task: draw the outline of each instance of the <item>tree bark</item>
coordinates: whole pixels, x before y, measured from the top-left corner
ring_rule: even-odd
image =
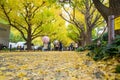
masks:
[[[107,7],[100,2],[100,0],[93,0],[93,2],[96,7],[101,14],[104,18],[109,26],[107,27],[111,28],[113,26],[111,25],[110,27],[110,23],[108,21],[108,16],[113,15],[114,15],[115,18],[119,16],[120,16],[120,0],[109,0],[109,7]],[[115,31],[115,35],[119,35],[120,33],[120,29]],[[111,32],[110,28],[108,32],[111,33],[110,30]],[[111,38],[108,39],[111,39],[111,41],[109,41],[110,44],[112,40]],[[112,37],[110,33],[109,36],[111,36]]]
[[[110,5],[109,9],[111,10],[111,14],[114,15],[115,15],[115,17],[119,16],[120,14],[120,0],[109,0],[109,5]]]
[[[110,9],[113,16],[114,14],[115,18],[119,16],[120,16],[120,0],[109,0]],[[119,30],[115,30],[115,35],[120,35],[120,28]]]
[[[86,36],[84,32],[82,30],[80,34],[81,35],[80,39],[81,37],[80,43],[81,41],[81,46],[85,46],[86,44]]]
[[[99,1],[101,0],[93,0],[93,2],[95,6],[104,18],[106,21],[107,23],[108,19],[109,14],[110,16],[110,12],[109,8],[104,5]]]
[[[88,45],[92,43],[92,29],[88,29],[86,33],[87,33],[86,42],[87,46]]]
[[[109,33],[108,38],[108,44],[111,44],[114,39],[114,15],[110,15],[108,18],[108,35]]]
[[[29,21],[28,27],[28,31],[27,35],[28,33],[27,38],[27,50],[32,50],[31,46],[32,42],[32,37],[31,32],[31,28],[30,19]]]

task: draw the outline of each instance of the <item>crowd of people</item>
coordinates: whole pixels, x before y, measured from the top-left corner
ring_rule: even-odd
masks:
[[[55,50],[56,51],[62,51],[63,49],[63,45],[61,41],[57,41],[56,39],[56,41],[52,43],[53,42],[43,43],[43,46],[42,51],[51,51]]]
[[[78,44],[76,43],[72,43],[67,47],[64,46],[62,42],[63,41],[53,40],[55,41],[51,42],[48,36],[43,36],[42,39],[43,42],[42,51],[54,51],[52,50],[56,51],[60,51],[67,50],[72,51],[78,48]]]
[[[73,51],[78,48],[78,47],[77,43],[72,43],[68,45],[70,46],[67,46],[67,47],[63,45],[62,41],[56,40],[55,39],[52,43],[50,40],[48,36],[45,36],[42,38],[43,44],[44,45],[40,46],[36,47],[38,46],[34,46],[34,44],[31,45],[32,49],[32,50],[36,50],[49,51]],[[24,41],[23,45],[19,45],[21,44],[17,45],[17,50],[26,50],[27,48],[27,46],[25,42]],[[12,47],[10,49],[13,47],[9,46]]]
[[[76,43],[71,43],[69,46],[68,50],[72,51],[77,49],[78,48],[78,44]]]
[[[42,51],[61,51],[66,50],[73,51],[78,48],[78,45],[76,43],[72,43],[67,47],[65,47],[61,41],[56,40],[56,41],[53,42],[43,43]]]

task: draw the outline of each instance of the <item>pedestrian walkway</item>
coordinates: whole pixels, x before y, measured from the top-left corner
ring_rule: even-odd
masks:
[[[96,62],[94,61],[90,58],[86,56],[87,51],[80,53],[67,51],[57,52],[52,51],[50,52],[20,52],[4,53],[0,53],[0,80],[115,80],[116,74],[114,73],[112,73],[115,67],[110,65],[116,65],[116,63],[112,60],[108,62],[100,61],[102,62]]]

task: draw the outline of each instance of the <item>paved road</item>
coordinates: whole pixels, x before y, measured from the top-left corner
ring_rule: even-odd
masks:
[[[87,58],[85,53],[87,53],[88,52],[81,53],[71,52],[67,51],[65,52],[61,52],[57,51],[59,52],[19,52],[5,53],[1,53],[0,56],[0,80],[111,80],[113,79],[107,79],[108,76],[110,78],[110,76],[115,79],[115,74],[109,72],[109,70],[107,71],[106,69],[107,65],[103,62],[99,63],[95,62],[88,57]]]

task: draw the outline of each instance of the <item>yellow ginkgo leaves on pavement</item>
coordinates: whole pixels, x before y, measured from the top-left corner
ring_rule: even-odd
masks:
[[[115,60],[103,61],[96,62],[91,59],[91,58],[86,56],[87,51],[85,52],[80,53],[64,51],[62,52],[57,52],[51,51],[53,52],[21,52],[5,53],[1,53],[0,56],[0,80],[113,80],[116,78],[120,79],[120,75],[114,73],[115,69],[115,67],[118,63]]]

